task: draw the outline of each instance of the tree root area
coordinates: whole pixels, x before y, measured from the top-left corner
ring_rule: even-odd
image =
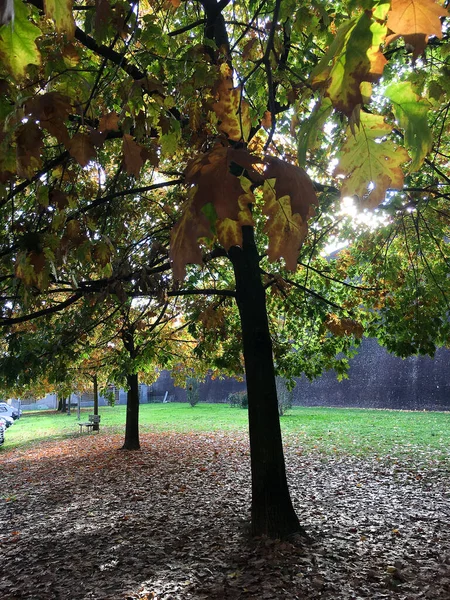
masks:
[[[386,598],[444,600],[450,599],[450,491],[448,467],[430,459],[426,464],[407,458],[397,460],[303,453],[293,437],[288,440],[286,451],[288,478],[295,508],[312,542],[304,545],[301,539],[288,541],[249,538],[250,491],[249,448],[244,434],[142,434],[140,452],[120,452],[121,437],[99,434],[41,443],[32,448],[0,452],[0,557],[2,568],[0,596],[3,600],[104,599],[116,600],[241,599],[276,600],[284,599],[379,600]]]

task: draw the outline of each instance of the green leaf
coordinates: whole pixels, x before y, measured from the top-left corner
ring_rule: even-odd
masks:
[[[358,196],[362,207],[374,208],[384,200],[387,189],[401,189],[403,185],[404,175],[401,164],[408,161],[409,157],[405,149],[394,145],[393,141],[384,139],[392,131],[392,127],[384,121],[383,116],[365,113],[361,113],[360,124],[353,135],[351,128],[347,128],[346,134],[347,138],[338,156],[339,164],[335,171],[335,175],[344,175],[344,182],[341,189],[342,196]]]
[[[399,124],[405,131],[405,145],[409,151],[412,158],[411,171],[417,171],[423,163],[424,159],[430,151],[432,146],[433,140],[432,133],[428,124],[427,117],[428,111],[431,106],[429,101],[415,93],[411,82],[407,81],[391,84],[385,91],[386,97],[390,99],[393,105],[394,114]]]
[[[325,93],[331,100],[336,109],[350,116],[356,106],[364,101],[360,86],[364,82],[372,83],[379,80],[387,61],[380,50],[380,44],[386,33],[386,27],[373,21],[371,13],[367,11],[343,24],[338,31],[335,39],[330,48],[312,74],[312,86],[318,88],[325,88]]]
[[[29,8],[20,0],[15,0],[15,16],[14,23],[0,28],[0,56],[6,68],[16,79],[24,76],[27,65],[31,64],[40,65],[41,61],[41,55],[35,42],[36,38],[42,35],[41,30],[28,21]]]
[[[330,99],[324,98],[321,102],[317,103],[310,116],[301,123],[297,136],[297,152],[298,162],[301,166],[305,165],[307,151],[314,151],[318,146],[318,135],[322,128],[324,123],[332,111],[332,105]]]

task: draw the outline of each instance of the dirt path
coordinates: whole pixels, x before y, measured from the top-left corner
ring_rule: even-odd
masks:
[[[314,540],[312,546],[297,547],[288,543],[248,539],[249,495],[249,448],[245,436],[224,434],[150,434],[142,436],[143,451],[134,454],[117,450],[122,437],[101,435],[86,435],[58,443],[50,442],[33,449],[0,453],[0,562],[2,569],[0,592],[1,600],[132,599],[170,599],[279,600],[283,599],[380,600],[384,598],[450,600],[450,475],[432,464],[426,471],[405,463],[303,454],[291,439],[287,453],[287,464],[294,503],[301,520]]]

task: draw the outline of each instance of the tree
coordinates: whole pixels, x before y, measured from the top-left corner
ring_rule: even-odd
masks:
[[[193,292],[235,297],[239,313],[248,389],[253,493],[252,532],[282,538],[302,531],[288,495],[278,417],[274,367],[265,289],[304,294],[309,289],[295,273],[308,230],[307,221],[317,213],[309,232],[319,244],[339,226],[336,187],[345,196],[356,196],[361,208],[396,202],[394,191],[407,189],[433,190],[432,201],[443,192],[427,181],[430,172],[445,182],[448,102],[446,31],[441,27],[448,11],[432,0],[408,4],[393,0],[391,5],[367,2],[314,5],[290,0],[232,2],[228,0],[134,5],[102,3],[81,11],[70,2],[59,10],[38,0],[16,3],[14,28],[5,24],[0,31],[0,49],[4,72],[0,113],[4,125],[1,142],[0,177],[4,215],[1,282],[5,328],[78,305],[93,295],[122,294],[125,281],[138,293],[156,296],[160,285],[176,297]],[[355,340],[362,332],[352,294],[321,320],[319,328],[336,348],[349,332]],[[196,286],[201,276],[194,264],[222,264],[230,259],[236,282],[235,289],[221,283],[207,289]],[[166,277],[169,228],[174,281]],[[315,249],[304,262],[308,281],[314,268]],[[433,143],[440,149],[429,158]],[[54,45],[54,29],[62,43]],[[286,268],[275,266],[283,258]]]

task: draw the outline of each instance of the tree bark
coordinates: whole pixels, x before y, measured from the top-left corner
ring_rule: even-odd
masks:
[[[271,340],[266,305],[265,292],[260,275],[259,258],[252,227],[247,226],[243,228],[243,248],[233,247],[228,252],[233,265],[236,283],[236,299],[240,315],[243,340],[243,346],[248,398],[250,447],[251,451],[252,497],[251,515],[252,519],[252,534],[258,536],[263,535],[281,539],[297,534],[306,535],[300,525],[292,505],[287,483],[278,408]]]
[[[67,399],[63,397],[60,397],[58,400],[58,412],[66,412],[67,408]]]
[[[128,387],[127,394],[126,429],[125,434],[125,440],[122,449],[127,450],[140,450],[139,433],[139,399],[138,378],[138,374],[127,375],[127,383]]]
[[[93,409],[94,411],[94,415],[98,415],[98,404],[99,400],[98,395],[98,382],[97,375],[93,375],[93,387],[94,401],[94,405]],[[93,427],[93,431],[99,431],[99,423],[95,422],[94,421]]]

